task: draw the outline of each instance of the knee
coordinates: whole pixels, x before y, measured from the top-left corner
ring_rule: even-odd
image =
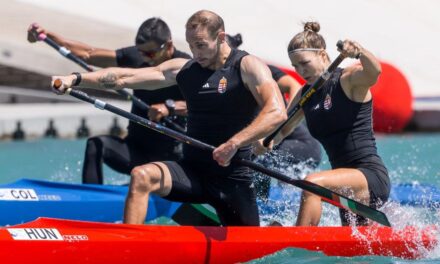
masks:
[[[321,176],[321,175],[314,173],[307,175],[304,180],[314,183],[323,187],[325,187],[325,184],[324,177]]]
[[[307,177],[303,180],[310,182],[311,182],[320,186],[326,188],[326,184],[325,177],[322,176],[322,175],[315,173],[313,173],[306,176]],[[304,190],[303,195],[308,196],[314,196],[318,197],[316,195],[306,191],[305,192]]]
[[[134,168],[131,172],[131,176],[130,189],[131,192],[137,192],[148,193],[152,191],[153,191],[154,181],[154,173],[151,168],[147,165],[142,165],[144,166],[138,166]]]

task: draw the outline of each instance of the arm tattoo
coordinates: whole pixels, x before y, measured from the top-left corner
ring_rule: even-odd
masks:
[[[116,88],[116,83],[117,77],[115,73],[110,72],[104,75],[99,78],[99,86],[105,88],[109,89],[113,89]]]

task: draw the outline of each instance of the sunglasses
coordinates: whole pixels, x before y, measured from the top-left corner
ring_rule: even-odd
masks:
[[[142,50],[138,49],[139,53],[144,56],[151,58],[151,59],[155,57],[155,55],[165,47],[166,43],[163,43],[161,46],[155,49],[147,51]]]

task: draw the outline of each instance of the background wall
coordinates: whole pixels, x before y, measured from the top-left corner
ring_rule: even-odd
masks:
[[[326,37],[329,52],[334,59],[336,55],[335,43],[340,39],[350,38],[357,41],[372,51],[383,61],[391,63],[400,69],[409,80],[415,96],[440,96],[439,82],[440,56],[438,49],[440,42],[440,17],[437,13],[440,9],[440,1],[434,0],[335,0],[331,1],[321,0],[300,1],[294,0],[279,0],[275,1],[265,0],[216,1],[210,0],[163,0],[159,1],[135,0],[97,0],[93,1],[83,0],[70,1],[50,0],[22,0],[18,2],[30,4],[60,12],[95,20],[130,29],[125,35],[116,35],[119,39],[129,36],[133,37],[135,31],[142,21],[151,16],[160,16],[170,25],[175,39],[184,42],[184,24],[190,15],[200,9],[208,9],[216,12],[224,18],[227,32],[234,34],[238,32],[242,33],[244,41],[243,49],[272,62],[283,65],[290,65],[286,53],[286,46],[293,35],[302,29],[302,21],[316,20],[322,24],[322,34]],[[65,16],[58,12],[48,27],[62,22]],[[90,40],[94,40],[94,36],[89,36]],[[76,27],[73,25],[64,25],[68,27]]]
[[[285,48],[292,36],[303,30],[302,22],[313,20],[321,23],[321,32],[326,38],[329,53],[332,58],[338,56],[335,45],[338,39],[350,38],[357,41],[370,50],[383,62],[392,66],[399,71],[406,80],[413,97],[412,103],[405,103],[405,109],[414,108],[413,127],[424,127],[428,130],[440,129],[440,84],[440,54],[437,50],[440,43],[440,17],[437,13],[440,8],[440,1],[432,0],[358,0],[354,1],[344,0],[312,0],[308,1],[286,0],[271,1],[267,0],[214,1],[210,0],[92,0],[0,0],[0,87],[6,87],[0,95],[8,93],[12,86],[31,88],[48,91],[48,76],[83,70],[43,43],[29,44],[26,40],[26,30],[31,23],[36,22],[57,33],[100,47],[115,49],[133,44],[137,28],[147,17],[158,16],[163,18],[171,27],[175,43],[178,48],[189,52],[184,35],[184,25],[189,16],[199,9],[213,10],[224,18],[227,32],[231,34],[241,33],[244,41],[242,48],[270,63],[290,68]],[[57,116],[53,116],[54,112],[50,104],[13,106],[1,105],[3,114],[0,118],[0,134],[11,132],[17,119],[35,119],[31,122],[23,122],[23,126],[37,133],[42,125],[34,125],[36,119],[45,120],[52,116],[56,118],[56,122],[69,122],[70,117],[75,124],[81,115],[96,115],[97,120],[104,115],[106,119],[111,120],[108,114],[85,105],[84,110],[72,117],[73,111],[67,110],[64,114],[65,107],[57,107]],[[388,82],[381,85],[382,91],[390,90],[377,101],[382,106],[393,106],[393,109],[383,109],[386,113],[401,112],[403,108],[395,102],[401,95],[393,78],[387,78]],[[31,72],[42,77],[33,77],[26,81],[22,76]],[[98,127],[90,127],[98,132],[111,125],[106,123]],[[10,97],[0,98],[1,103],[11,101]],[[406,123],[409,117],[407,113],[401,124]],[[354,62],[346,59],[345,66]],[[129,110],[129,103],[122,105]]]

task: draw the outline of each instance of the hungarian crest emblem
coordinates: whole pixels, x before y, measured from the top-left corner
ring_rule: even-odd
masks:
[[[224,77],[222,77],[219,82],[218,87],[218,92],[221,93],[222,93],[226,92],[227,84],[227,79]]]
[[[325,110],[329,110],[332,106],[332,100],[330,95],[328,93],[325,98],[323,106]]]

